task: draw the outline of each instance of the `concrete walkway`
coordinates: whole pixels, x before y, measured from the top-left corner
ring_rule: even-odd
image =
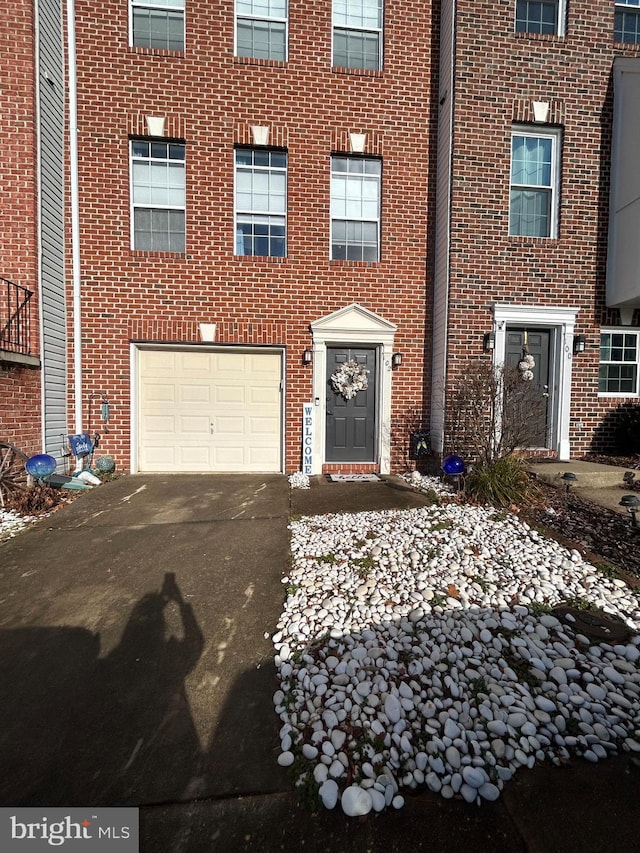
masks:
[[[579,760],[564,768],[541,767],[518,773],[498,802],[478,808],[425,793],[408,799],[404,810],[356,820],[326,810],[315,817],[299,804],[286,772],[277,766],[279,724],[271,704],[275,685],[271,643],[286,592],[281,581],[288,564],[288,522],[291,515],[421,506],[426,499],[394,478],[371,484],[330,484],[318,477],[310,490],[290,490],[285,476],[130,476],[102,485],[0,547],[0,805],[140,805],[142,853],[215,853],[295,851],[424,851],[466,853],[597,853],[638,848],[640,771],[625,755],[594,766]]]

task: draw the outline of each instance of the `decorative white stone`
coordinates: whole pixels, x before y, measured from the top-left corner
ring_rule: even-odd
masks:
[[[325,808],[332,809],[336,806],[339,795],[339,788],[337,783],[333,779],[323,782],[319,789],[319,795]]]
[[[341,805],[344,812],[348,817],[364,815],[369,813],[373,807],[373,803],[371,795],[368,791],[357,785],[351,785],[343,791],[341,799]]]

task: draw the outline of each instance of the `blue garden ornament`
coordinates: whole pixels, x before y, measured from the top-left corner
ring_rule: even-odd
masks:
[[[444,459],[441,466],[444,473],[450,476],[459,476],[465,473],[465,464],[462,458],[456,455],[450,455]]]
[[[45,480],[55,472],[57,465],[56,459],[50,455],[46,454],[38,454],[29,458],[25,464],[25,468],[28,474],[37,479]]]

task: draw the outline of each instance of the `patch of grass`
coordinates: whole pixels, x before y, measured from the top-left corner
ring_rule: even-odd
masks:
[[[524,660],[518,656],[508,653],[503,656],[510,668],[515,672],[519,682],[528,685],[532,693],[537,693],[540,688],[540,681],[531,671],[529,664]]]
[[[362,580],[369,576],[370,572],[375,566],[375,562],[373,558],[369,556],[366,557],[356,558],[351,561],[355,572]]]
[[[488,686],[485,677],[481,676],[473,680],[472,680],[469,686],[471,696],[477,702],[480,694],[488,694]]]
[[[604,576],[611,579],[618,577],[618,572],[616,568],[610,564],[606,563],[598,563],[593,565],[598,571],[600,573]]]
[[[541,602],[533,601],[528,604],[527,606],[529,610],[532,614],[538,615],[543,614],[553,614],[553,609],[550,605]]]
[[[583,597],[579,596],[574,596],[576,597],[569,598],[562,602],[565,606],[573,608],[577,610],[588,612],[593,612],[598,609],[594,603]]]
[[[439,593],[435,593],[434,595],[428,603],[433,607],[438,606],[444,606],[446,602],[446,596]]]
[[[470,581],[478,586],[479,586],[482,591],[486,593],[490,590],[490,585],[481,575],[475,575]]]
[[[331,565],[335,564],[337,561],[334,553],[328,553],[323,555],[316,557],[317,562],[319,563]]]

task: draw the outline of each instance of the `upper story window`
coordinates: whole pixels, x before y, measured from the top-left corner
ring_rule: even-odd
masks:
[[[286,256],[287,156],[286,152],[259,148],[255,149],[240,148],[235,151],[236,209],[236,254],[282,257]]]
[[[562,35],[564,31],[564,0],[516,0],[516,15],[515,26],[516,32],[556,35]]]
[[[285,61],[287,57],[287,0],[236,0],[236,56]]]
[[[377,70],[382,68],[382,48],[383,0],[333,0],[333,66],[360,69],[370,69]]]
[[[633,44],[640,44],[640,0],[616,0],[615,7],[614,32],[614,40],[617,42]]]
[[[133,46],[180,51],[184,51],[185,5],[185,0],[131,0],[131,42]]]
[[[177,142],[159,142],[147,140],[131,140],[132,247],[136,250],[161,251],[185,253],[185,145]]]
[[[357,157],[333,156],[332,160],[331,177],[331,259],[374,262],[379,260],[380,247],[381,160]]]
[[[639,373],[638,368],[640,359],[639,332],[602,331],[600,342],[599,393],[612,395],[635,396],[639,395],[638,379]]]
[[[514,236],[539,237],[557,237],[557,213],[559,189],[558,149],[559,133],[551,131],[543,133],[535,133],[525,129],[513,131],[512,138],[511,163],[511,181],[509,223],[509,235]]]

